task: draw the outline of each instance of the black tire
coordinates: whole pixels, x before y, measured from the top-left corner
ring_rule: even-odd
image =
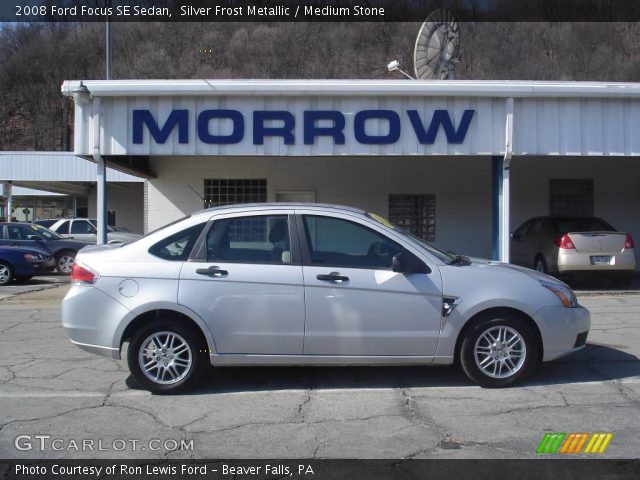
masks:
[[[548,272],[548,268],[546,262],[544,258],[540,253],[539,255],[537,255],[534,261],[534,269],[539,272],[547,274]]]
[[[59,274],[66,275],[70,275],[73,262],[77,253],[77,252],[69,250],[63,250],[65,251],[58,252],[55,257],[55,261],[56,269]],[[69,258],[71,258],[71,263],[69,263]]]
[[[20,277],[16,277],[16,282],[19,283],[25,283],[29,281],[34,277],[32,276],[18,276]]]
[[[475,383],[486,388],[497,388],[511,386],[531,373],[540,362],[540,349],[533,328],[527,321],[512,313],[503,313],[489,316],[475,320],[466,331],[462,340],[459,356],[460,363],[465,374]],[[520,364],[515,356],[508,357],[514,367],[514,373],[508,376],[500,378],[495,377],[481,368],[476,360],[475,351],[476,343],[479,342],[479,348],[488,348],[481,346],[485,340],[478,340],[489,330],[500,327],[506,327],[508,332],[515,331],[524,343],[524,358]],[[486,356],[479,361],[485,360],[487,356],[494,356],[491,351],[487,354],[478,354]],[[488,366],[496,363],[492,359]],[[499,349],[495,355],[501,355]],[[508,365],[505,360],[502,365]]]
[[[14,276],[14,271],[11,265],[7,262],[0,262],[0,286],[6,286],[12,283]]]
[[[631,286],[633,279],[633,274],[631,273],[629,274],[622,274],[618,276],[613,278],[612,281],[614,285],[615,286],[619,288],[627,288]]]
[[[129,345],[127,359],[130,372],[135,381],[144,388],[155,393],[167,394],[180,392],[191,388],[197,381],[207,365],[207,347],[201,336],[189,326],[172,322],[162,321],[145,325],[135,333]],[[167,332],[181,337],[189,347],[191,363],[184,374],[180,369],[181,365],[177,364],[179,375],[177,380],[170,383],[163,383],[153,380],[144,373],[141,363],[141,351],[152,335],[159,333],[162,339],[162,332]],[[169,348],[163,359],[168,362],[169,367],[174,363],[173,356],[168,358],[171,352]],[[184,361],[187,357],[182,353],[175,355]],[[169,369],[165,368],[162,373],[163,377]],[[152,371],[157,373],[162,371],[158,368]],[[153,361],[152,357],[148,355],[147,360]]]

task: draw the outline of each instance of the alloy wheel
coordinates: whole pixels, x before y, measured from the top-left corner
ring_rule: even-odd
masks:
[[[179,382],[188,374],[192,366],[193,358],[191,349],[187,341],[177,333],[168,331],[161,331],[149,335],[140,346],[138,354],[138,359],[141,371],[148,379],[157,384],[170,385]]]
[[[510,377],[519,371],[525,363],[527,352],[525,341],[521,334],[513,328],[506,326],[493,326],[483,332],[478,338],[474,347],[474,356],[477,367],[486,375],[493,378],[506,378]]]
[[[57,263],[57,267],[60,272],[66,275],[71,273],[74,262],[75,261],[74,256],[65,254],[60,256]]]

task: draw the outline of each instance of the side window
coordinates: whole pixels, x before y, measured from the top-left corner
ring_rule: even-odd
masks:
[[[21,226],[15,225],[7,225],[7,233],[8,239],[13,240],[27,240],[26,231]]]
[[[201,223],[174,234],[162,240],[154,245],[149,249],[149,253],[166,260],[179,261],[186,261],[193,247],[204,227],[206,223]]]
[[[316,265],[339,266],[358,268],[385,269],[391,268],[393,256],[403,251],[403,247],[378,232],[353,222],[341,219],[328,217],[305,215],[303,219],[307,242],[312,263]]]
[[[56,231],[59,234],[64,235],[69,233],[69,227],[70,221],[65,221],[60,225]]]
[[[543,223],[542,219],[535,219],[531,224],[530,228],[528,230],[527,235],[531,236],[532,235],[537,235],[541,233],[543,228]]]
[[[266,215],[231,218],[215,220],[207,236],[207,262],[223,261],[245,263],[261,263],[288,264],[292,262],[288,215]]]
[[[71,234],[88,234],[95,233],[93,227],[88,221],[84,220],[74,220],[71,226]]]
[[[523,237],[526,233],[531,223],[531,221],[527,221],[519,227],[518,228],[514,233],[514,237]]]

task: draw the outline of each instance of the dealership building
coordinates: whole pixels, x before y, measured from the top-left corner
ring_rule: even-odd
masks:
[[[595,215],[640,239],[640,84],[577,82],[502,81],[315,80],[124,80],[120,81],[64,81],[62,92],[75,100],[75,154],[147,179],[144,185],[143,227],[147,232],[199,209],[220,204],[273,201],[308,201],[343,204],[374,211],[451,251],[482,257],[509,259],[509,233],[530,217],[545,215]]]

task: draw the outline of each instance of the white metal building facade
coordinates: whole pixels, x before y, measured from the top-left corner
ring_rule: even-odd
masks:
[[[640,98],[640,85],[581,82],[481,81],[236,80],[126,81],[83,81],[68,81],[61,86],[64,94],[75,98],[75,154],[86,156],[102,156],[109,162],[124,158],[147,167],[148,186],[145,198],[146,228],[153,229],[209,204],[243,201],[311,200],[351,205],[375,211],[422,230],[421,234],[452,250],[476,256],[509,258],[508,233],[529,217],[551,213],[594,214],[640,239]]]

